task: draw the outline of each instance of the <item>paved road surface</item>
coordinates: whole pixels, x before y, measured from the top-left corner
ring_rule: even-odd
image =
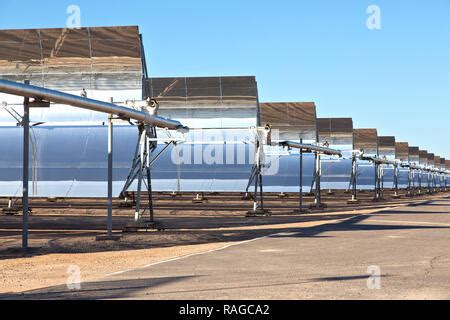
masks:
[[[405,299],[450,299],[450,198],[416,206],[400,207],[369,215],[358,216],[348,220],[318,227],[289,229],[277,234],[232,246],[221,250],[192,256],[106,277],[96,282],[82,283],[82,290],[68,293],[64,285],[27,293],[20,298],[54,298],[125,299],[129,298],[148,299],[342,299]],[[368,268],[376,273],[369,280]],[[381,277],[376,276],[377,269],[381,271]],[[367,287],[368,281],[371,287],[381,287],[376,289]]]

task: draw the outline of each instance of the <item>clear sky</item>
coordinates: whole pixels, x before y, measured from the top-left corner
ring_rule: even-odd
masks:
[[[66,12],[68,5],[75,4],[81,8],[81,26],[138,25],[143,35],[150,75],[161,76],[255,75],[258,79],[260,101],[316,101],[320,117],[353,117],[355,128],[376,127],[380,135],[395,135],[398,141],[404,141],[450,159],[450,0],[333,0],[251,1],[223,0],[219,1],[177,0],[124,1],[76,0],[64,1],[0,0],[0,28],[65,27],[68,16]],[[369,30],[365,24],[369,16],[367,7],[375,4],[381,9],[381,30]]]

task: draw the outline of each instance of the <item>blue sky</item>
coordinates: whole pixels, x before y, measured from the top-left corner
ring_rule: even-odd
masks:
[[[353,117],[355,127],[376,127],[380,135],[395,135],[398,141],[405,141],[450,159],[450,0],[391,0],[239,1],[235,0],[219,1],[176,0],[168,1],[101,1],[97,0],[19,1],[0,1],[0,28],[64,27],[68,16],[65,9],[73,3],[81,8],[81,26],[139,25],[144,41],[151,76],[253,75],[257,77],[261,101],[316,101],[319,116]],[[381,8],[381,30],[370,30],[366,27],[367,7],[374,4]]]

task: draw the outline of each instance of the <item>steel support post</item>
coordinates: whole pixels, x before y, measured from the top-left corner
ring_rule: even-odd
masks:
[[[140,133],[142,129],[140,144],[140,161],[138,170],[138,181],[136,199],[135,219],[135,223],[140,221],[140,216],[141,194],[142,188],[143,172],[145,163],[143,162],[145,161],[144,154],[144,150],[146,138],[145,130],[140,128]]]
[[[418,173],[418,194],[421,195],[422,193],[422,173],[420,170]]]
[[[413,182],[412,172],[413,172],[411,168],[408,169],[408,174],[407,191],[407,195],[405,196],[409,197],[412,196],[411,189],[412,191],[412,180]]]
[[[414,197],[415,193],[415,175],[414,170],[409,167],[408,176],[407,197]]]
[[[299,150],[299,213],[303,212],[304,211],[303,208],[303,150],[301,147]],[[303,143],[303,139],[301,138],[299,139],[301,145]]]
[[[374,196],[373,200],[376,201],[377,201],[379,197],[378,188],[379,168],[378,169],[379,164],[375,162],[374,165]]]
[[[23,214],[22,237],[22,249],[28,249],[28,233],[29,225],[28,227],[29,205],[29,128],[29,120],[30,122],[29,113],[29,99],[27,96],[24,100],[24,114],[22,119],[23,131],[23,171],[22,184],[23,188],[22,203],[23,209],[22,214]],[[29,84],[28,79],[24,84]]]
[[[428,172],[427,175],[427,193],[430,194],[431,192],[431,183],[430,172]]]
[[[138,137],[135,149],[131,168],[121,192],[120,195],[121,198],[125,198],[127,193],[127,191],[130,186],[135,179],[136,179],[140,165],[140,144],[142,136],[142,132],[139,127],[139,130]]]
[[[436,186],[435,173],[432,173],[431,177],[432,193],[435,193],[436,191]]]
[[[315,194],[315,192],[313,191],[316,184],[317,176],[316,177],[317,169],[317,159],[318,153],[314,153],[315,160],[314,161],[314,169],[313,167],[314,173],[313,178],[311,183],[310,192],[309,191],[308,196],[311,196]]]
[[[254,168],[254,172],[255,172],[253,176],[254,182],[253,207],[252,211],[248,211],[246,215],[249,216],[255,216],[270,215],[270,211],[266,209],[264,209],[263,190],[262,174],[260,165],[259,164],[255,164]]]
[[[244,200],[248,200],[252,199],[252,196],[250,192],[249,191],[250,188],[256,175],[256,166],[254,165],[253,164],[251,172],[246,188],[245,193],[241,199]]]
[[[174,151],[177,158],[176,157],[177,164],[176,162],[177,178],[176,191],[173,191],[171,195],[172,196],[177,196],[181,195],[181,170],[180,165],[181,167],[181,161],[179,157],[178,143],[174,143]]]
[[[320,156],[321,155],[317,154],[316,161],[316,180],[315,199],[315,205],[316,207],[320,206],[321,202],[321,169]]]
[[[314,202],[315,203],[310,206],[311,209],[322,209],[326,207],[326,206],[321,200],[321,158],[320,154],[316,152],[315,165],[316,170],[315,175],[315,197]]]
[[[250,217],[259,216],[266,216],[270,215],[270,210],[264,209],[263,192],[262,170],[261,159],[259,159],[259,153],[256,162],[253,166],[252,172],[247,189],[248,189],[251,184],[253,177],[254,181],[253,210],[246,212],[246,216]],[[260,143],[258,140],[255,146],[257,153],[260,147]],[[258,198],[259,195],[259,200]]]
[[[108,236],[112,236],[112,223],[113,205],[112,201],[113,185],[113,132],[113,119],[111,114],[108,120],[108,183],[107,190],[108,194],[107,225],[107,232]]]
[[[400,198],[401,196],[399,194],[399,167],[397,163],[395,166],[394,164],[394,194],[393,198]]]
[[[262,175],[261,169],[260,167],[258,171],[259,175],[259,182],[260,200],[260,209],[263,213],[265,211],[264,208],[263,192],[263,188]]]
[[[383,165],[380,163],[375,162],[375,193],[373,201],[378,201],[382,200],[383,195],[384,181],[384,174]]]
[[[152,188],[151,173],[151,155],[150,142],[148,138],[145,139],[147,140],[146,147],[146,164],[147,182],[148,202],[149,209],[150,221],[152,223],[154,223],[154,216]]]
[[[353,153],[352,158],[352,166],[351,183],[350,183],[352,190],[352,195],[351,199],[346,202],[349,204],[359,203],[359,201],[357,198],[357,167],[358,169],[356,155],[357,154]]]
[[[299,147],[299,205],[298,209],[294,210],[294,213],[305,213],[306,211],[303,206],[303,149]],[[301,145],[304,142],[300,134],[300,136],[299,141]]]
[[[354,177],[353,183],[352,196],[352,200],[354,201],[358,201],[357,198],[357,174],[358,176],[357,168],[358,170],[356,155],[354,155],[353,158],[352,168]]]
[[[259,168],[257,165],[256,170],[255,181],[254,188],[254,192],[253,201],[254,199],[253,207],[253,211],[256,212],[258,208],[258,192],[259,174]]]

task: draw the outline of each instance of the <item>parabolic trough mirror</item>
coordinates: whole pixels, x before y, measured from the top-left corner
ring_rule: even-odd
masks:
[[[316,118],[316,105],[312,102],[259,103],[256,78],[251,76],[148,78],[145,57],[138,26],[123,27],[100,27],[73,29],[0,30],[0,78],[18,82],[29,80],[30,84],[104,101],[111,101],[136,109],[133,102],[149,97],[156,99],[158,104],[158,115],[178,120],[192,129],[185,135],[157,129],[158,143],[152,168],[153,190],[158,191],[215,192],[228,191],[241,192],[245,190],[255,157],[255,127],[270,124],[274,144],[287,140],[295,142],[314,143],[343,151],[343,159],[327,156],[321,156],[322,189],[348,189],[352,169],[351,158],[353,150],[363,149],[365,154],[392,159],[412,158],[407,144],[395,144],[395,137],[378,137],[375,129],[353,129],[352,118]],[[31,108],[31,125],[30,189],[32,196],[47,197],[106,197],[107,165],[107,115],[64,105],[53,104],[48,108]],[[0,196],[19,196],[22,191],[21,179],[22,131],[16,124],[21,121],[23,98],[0,93],[0,134],[3,139],[0,148]],[[278,146],[265,146],[264,190],[271,192],[299,192],[299,150],[288,150]],[[138,137],[136,126],[124,121],[114,123],[113,195],[119,195],[129,172]],[[358,189],[372,189],[374,182],[374,165],[367,161],[358,161]],[[306,192],[312,185],[315,165],[313,154],[304,153],[303,166],[303,188]],[[425,152],[413,155],[418,163],[442,168],[446,162]],[[385,167],[385,187],[391,187],[393,180],[392,168]],[[402,170],[400,187],[405,187],[405,170]],[[132,184],[129,190],[136,190],[136,184]],[[424,182],[429,174],[423,174]]]
[[[142,99],[142,51],[138,27],[100,27],[98,28],[7,30],[0,30],[0,78],[18,82],[29,80],[30,84],[109,102],[111,96],[115,101],[134,100]],[[31,157],[30,188],[33,196],[79,197],[84,196],[106,196],[105,183],[107,177],[105,148],[107,144],[107,129],[105,125],[108,115],[63,105],[52,104],[50,108],[32,108],[30,112],[31,128]],[[23,98],[0,93],[0,101],[2,105],[0,112],[0,135],[5,138],[0,151],[0,196],[13,196],[21,194],[22,188],[21,184],[22,130],[16,125],[21,119]],[[128,152],[128,148],[137,137],[137,130],[129,125],[118,128],[116,134],[121,137],[117,142],[114,162],[116,167],[114,179],[117,180],[125,174],[130,164],[132,153]]]
[[[323,189],[348,189],[352,170],[352,164],[351,160],[354,142],[353,133],[353,122],[351,118],[317,118],[318,136],[318,141],[320,145],[324,145],[334,149],[342,150],[343,159],[336,159],[335,157],[323,156],[321,158],[322,173],[321,184]]]
[[[450,172],[450,160],[445,159],[445,169]],[[447,175],[447,186],[450,186],[450,175]]]
[[[354,129],[354,150],[363,151],[365,155],[372,156],[378,156],[378,137],[377,130],[372,128],[367,128],[361,129],[357,128],[359,129]],[[365,160],[358,160],[358,171],[357,184],[359,189],[373,189],[375,182],[374,174],[375,167],[373,163],[369,161]]]
[[[270,103],[260,103],[260,125],[270,125],[273,131],[272,142],[276,143],[284,141],[290,141],[308,143],[316,143],[317,139],[316,107],[313,102],[272,102]],[[278,150],[278,168],[274,174],[265,175],[263,181],[265,190],[271,192],[299,192],[299,157],[300,153],[298,149],[283,152],[278,146],[271,149],[275,152]],[[309,191],[313,180],[314,170],[314,155],[310,153],[303,153],[303,190]]]
[[[392,160],[392,161],[396,160],[396,144],[394,136],[378,136],[378,157],[383,159]],[[383,165],[384,179],[383,183],[385,188],[394,188],[394,167],[391,165]]]
[[[158,115],[178,119],[191,128],[190,132],[184,137],[182,142],[168,148],[154,164],[153,171],[154,191],[161,191],[219,192],[224,191],[243,192],[247,184],[254,158],[254,134],[251,128],[257,126],[258,102],[256,81],[254,77],[196,77],[194,78],[150,78],[145,81],[146,90],[159,104]],[[165,132],[159,131],[157,136],[162,139],[169,139]]]
[[[422,166],[428,166],[428,154],[427,150],[419,150],[419,164]],[[426,186],[429,174],[430,173],[424,172],[422,171],[420,174],[420,181],[422,186]]]
[[[408,163],[409,161],[409,144],[406,142],[396,142],[395,145],[395,152],[396,160],[397,160],[401,163]],[[408,186],[408,177],[410,172],[408,168],[402,168],[400,165],[398,168],[398,187],[401,188],[407,188]]]
[[[408,159],[409,163],[413,165],[418,166],[420,165],[420,154],[419,147],[412,146],[408,146]],[[411,186],[416,188],[421,187],[421,180],[420,182],[421,176],[421,172],[416,170],[414,170],[412,177]]]
[[[167,149],[153,164],[154,191],[244,191],[254,156],[253,146],[250,142],[254,140],[253,132],[247,128],[257,125],[257,85],[254,77],[151,78],[142,80],[145,75],[144,57],[138,27],[100,27],[99,28],[14,30],[0,31],[0,78],[15,81],[30,80],[31,84],[105,101],[113,98],[115,103],[143,99],[143,92],[159,100],[161,115],[185,120],[193,129],[186,137],[174,136],[164,130],[158,130],[159,144],[155,154],[162,150],[169,141],[175,140],[184,142]],[[107,163],[106,159],[107,131],[107,115],[66,106],[53,104],[49,109],[31,109],[31,183],[32,196],[55,197],[91,197],[106,196]],[[0,196],[15,196],[21,194],[21,129],[16,126],[22,111],[23,98],[1,94],[0,132],[4,138],[0,160]],[[113,192],[116,196],[121,191],[130,168],[138,136],[137,127],[125,122],[118,122],[114,127],[114,155]],[[129,189],[136,189],[135,183]]]

